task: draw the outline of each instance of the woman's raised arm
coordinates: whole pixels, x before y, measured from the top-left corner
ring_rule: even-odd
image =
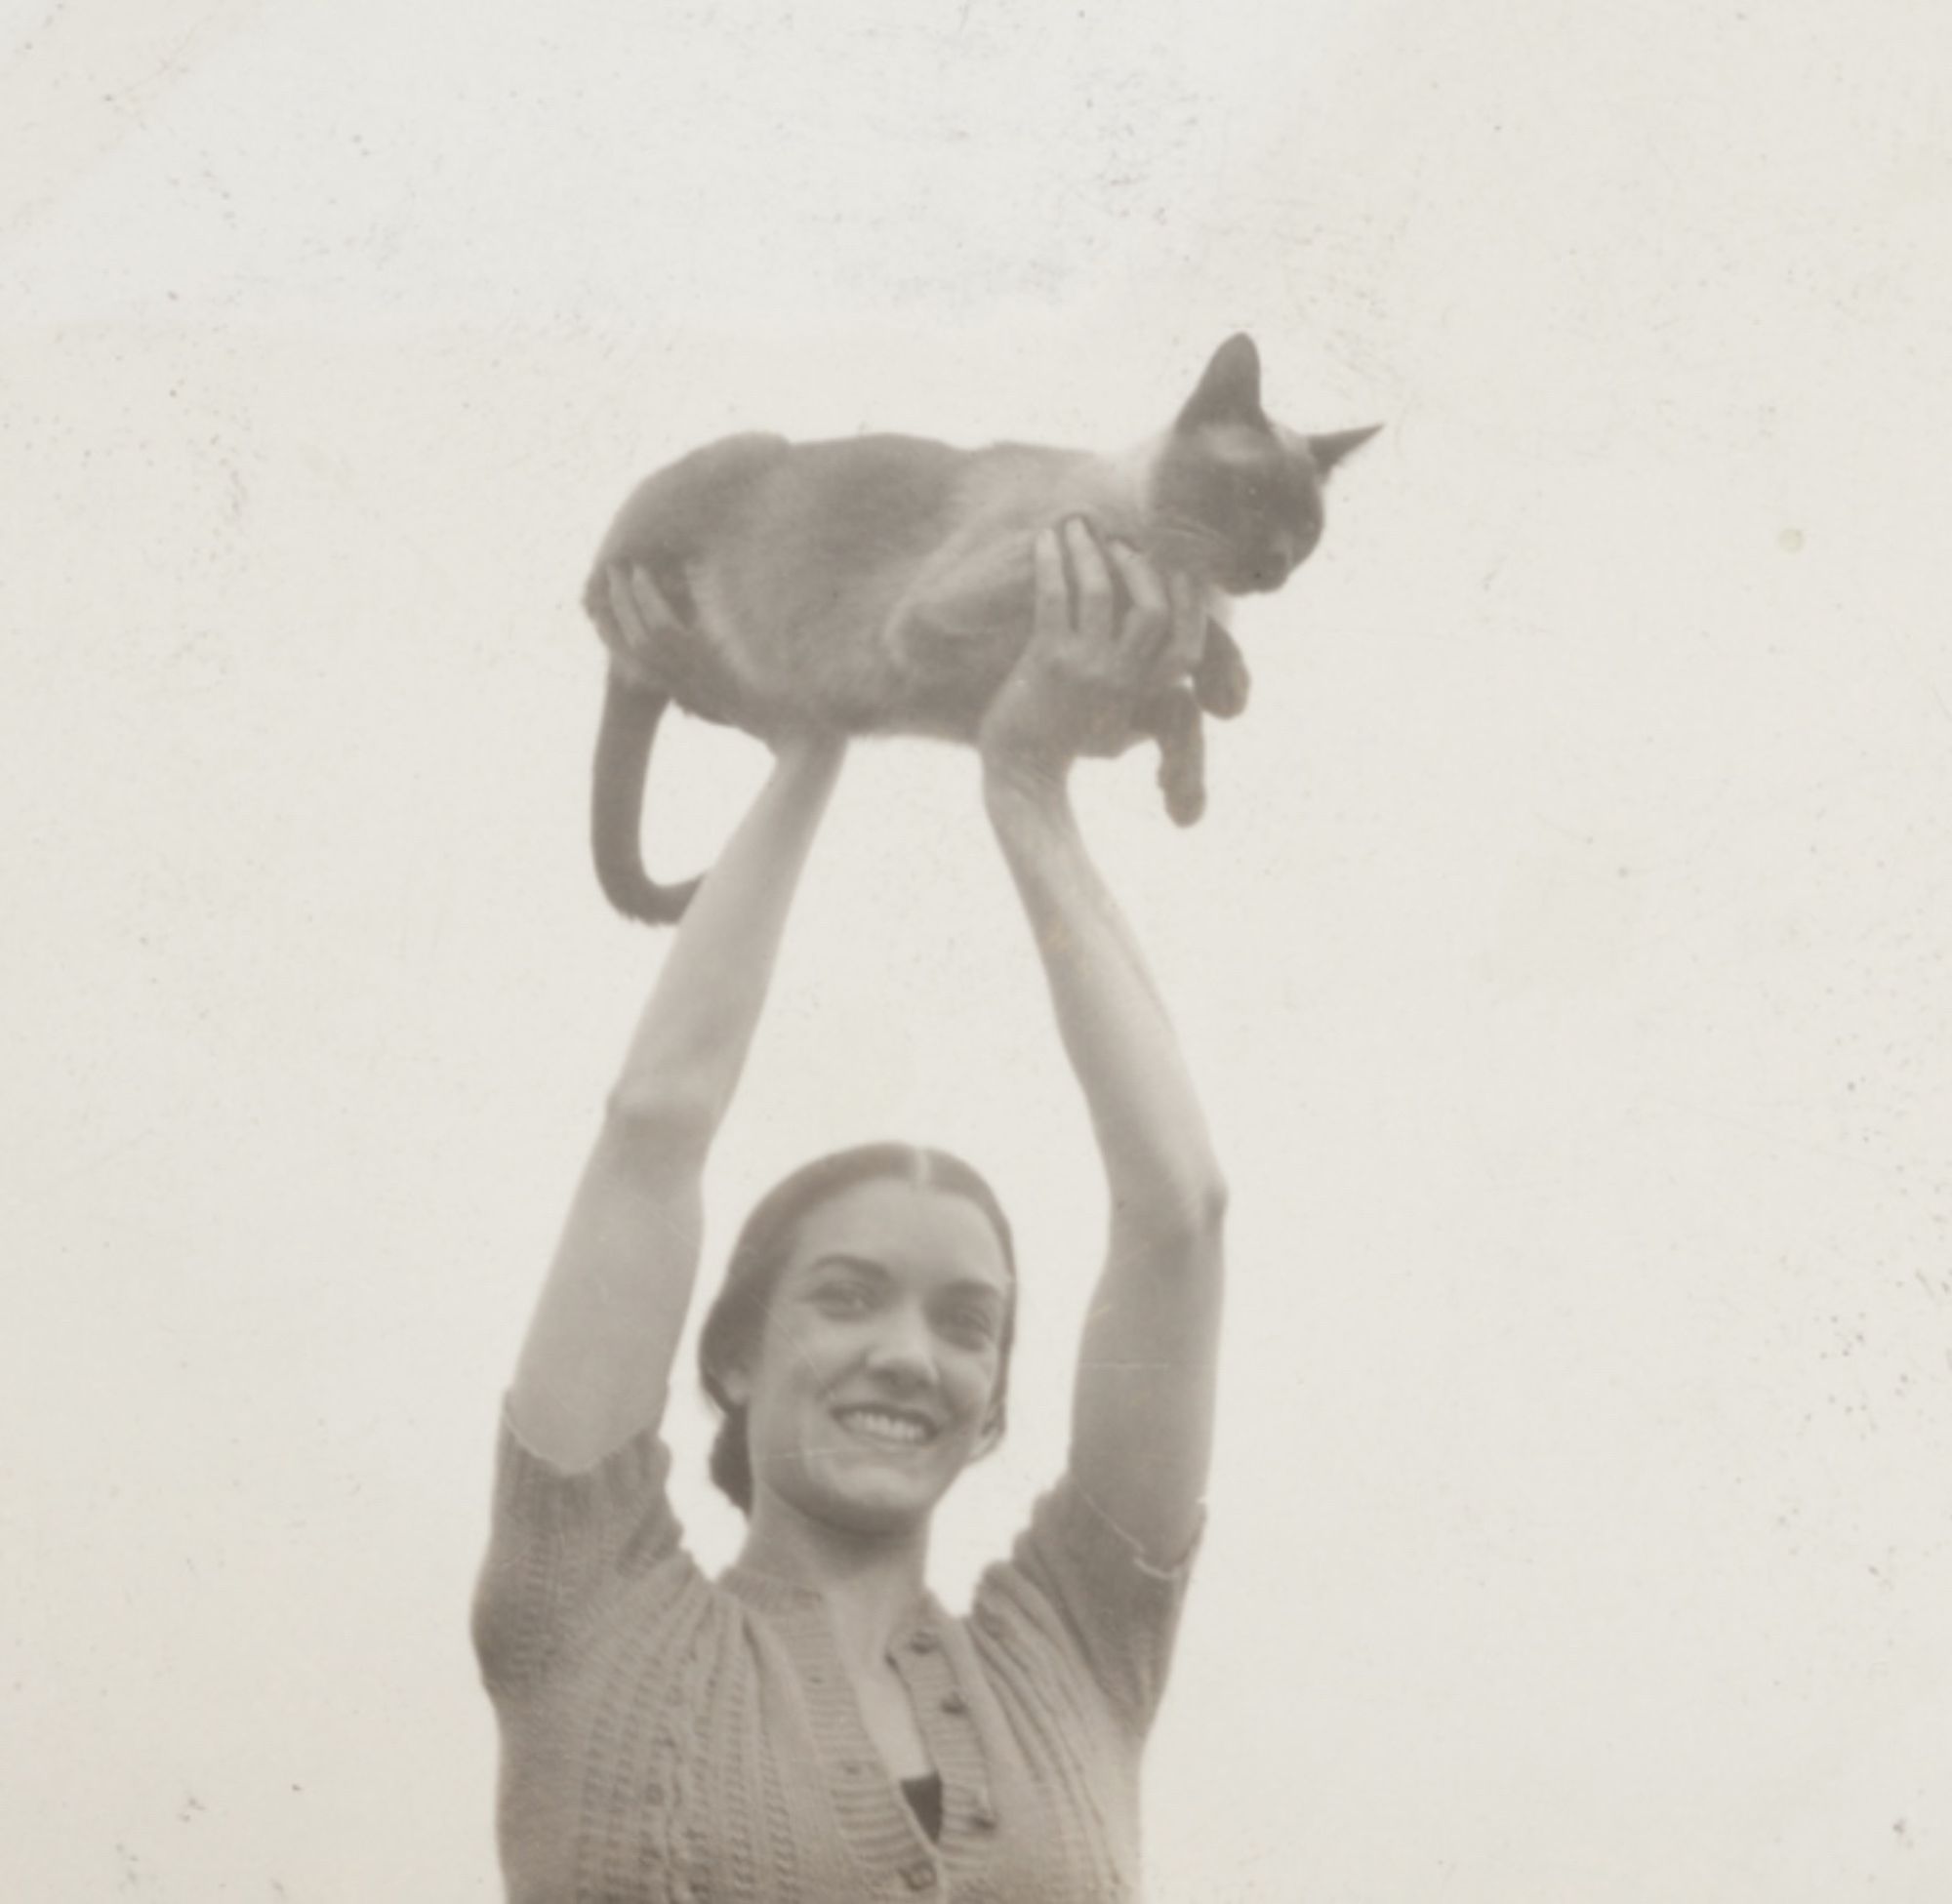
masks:
[[[513,1424],[529,1447],[565,1471],[587,1468],[663,1416],[672,1363],[695,1281],[702,1234],[701,1184],[707,1156],[733,1097],[763,1005],[798,877],[838,771],[845,745],[835,737],[796,737],[781,745],[773,773],[685,912],[627,1054],[525,1340],[508,1400]],[[612,603],[624,630],[666,615],[647,573],[612,574]]]
[[[1075,1394],[1070,1472],[1095,1505],[1159,1566],[1177,1563],[1196,1532],[1211,1450],[1225,1193],[1201,1112],[1165,1011],[1123,918],[1087,854],[1067,794],[1070,759],[1129,728],[1132,709],[1186,673],[1205,629],[1202,604],[1176,584],[1170,597],[1139,556],[1112,547],[1127,604],[1121,615],[1108,567],[1090,534],[1075,523],[1065,532],[1078,592],[1073,606],[1055,534],[1038,539],[1037,631],[1016,672],[993,706],[982,734],[987,807],[1038,946],[1064,1046],[1088,1107],[1112,1195],[1108,1256],[1085,1324]]]

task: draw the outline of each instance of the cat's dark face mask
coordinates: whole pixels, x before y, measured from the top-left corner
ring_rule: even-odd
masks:
[[[1229,566],[1217,579],[1231,594],[1264,593],[1280,588],[1320,542],[1323,521],[1319,488],[1312,474],[1280,458],[1278,451],[1260,466],[1245,466],[1234,471],[1240,494],[1229,515],[1236,528],[1228,539]]]
[[[1257,432],[1235,425],[1176,435],[1156,470],[1150,510],[1157,528],[1157,552],[1169,567],[1185,567],[1234,595],[1269,592],[1279,588],[1319,543],[1323,525],[1319,484],[1302,452],[1285,449],[1266,425]]]
[[[1263,593],[1279,589],[1318,545],[1323,529],[1322,482],[1335,464],[1376,432],[1371,428],[1305,438],[1272,424],[1261,405],[1259,358],[1251,340],[1240,335],[1220,346],[1177,420],[1155,472],[1151,511],[1159,531],[1159,553],[1169,563],[1201,574],[1232,595]]]

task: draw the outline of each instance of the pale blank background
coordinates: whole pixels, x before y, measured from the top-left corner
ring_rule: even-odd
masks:
[[[0,595],[5,878],[0,1892],[28,1900],[491,1900],[493,1735],[465,1637],[496,1406],[563,1203],[661,944],[605,913],[582,843],[600,659],[575,606],[589,553],[630,480],[730,426],[1122,443],[1160,425],[1226,333],[1260,339],[1273,409],[1298,426],[1390,425],[1339,481],[1324,549],[1283,595],[1243,615],[1255,705],[1214,740],[1209,819],[1176,834],[1138,757],[1086,776],[1086,824],[1173,1000],[1237,1195],[1224,1403],[1210,1531],[1149,1775],[1154,1898],[1366,1904],[1889,1904],[1952,1896],[1952,656],[1945,602],[1952,142],[1942,11],[1923,3],[1637,6],[969,0],[586,7],[16,0],[0,9]],[[1011,1442],[946,1513],[936,1570],[956,1599],[1058,1463],[1070,1355],[1100,1234],[1095,1166],[963,754],[908,745],[859,752],[817,858],[765,1034],[714,1177],[712,1249],[769,1179],[815,1149],[885,1132],[953,1144],[993,1173],[1021,1223],[1028,1295]],[[764,767],[754,746],[682,725],[659,754],[653,856],[669,873],[705,862]],[[671,1426],[694,1545],[721,1561],[736,1529],[701,1480],[709,1424],[688,1384]]]

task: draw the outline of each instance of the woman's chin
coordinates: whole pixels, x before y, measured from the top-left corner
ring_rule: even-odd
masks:
[[[954,1472],[945,1476],[932,1465],[849,1463],[844,1471],[821,1477],[816,1499],[804,1505],[826,1523],[850,1532],[880,1537],[910,1532],[926,1525],[934,1508],[956,1479]]]

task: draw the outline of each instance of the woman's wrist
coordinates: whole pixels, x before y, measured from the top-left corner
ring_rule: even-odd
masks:
[[[983,757],[983,781],[985,800],[994,818],[1015,811],[1061,812],[1068,809],[1071,757],[1059,754],[1014,753],[1004,756],[986,753]]]
[[[775,766],[797,779],[830,782],[837,772],[847,750],[847,737],[843,734],[824,730],[806,729],[795,731],[782,738],[775,749]]]

